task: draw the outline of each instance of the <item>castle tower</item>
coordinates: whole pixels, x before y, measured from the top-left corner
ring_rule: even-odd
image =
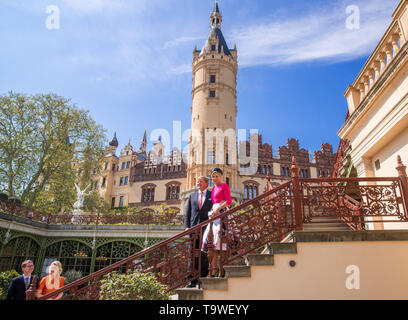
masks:
[[[144,134],[140,147],[139,152],[145,154],[146,154],[147,142],[146,131],[145,129]]]
[[[116,151],[118,147],[119,143],[116,136],[116,132],[115,131],[113,139],[109,142],[109,146],[105,148],[105,155],[108,156],[115,156]]]
[[[236,131],[237,99],[236,87],[238,66],[237,61],[237,49],[229,49],[221,30],[222,17],[216,0],[214,9],[210,15],[210,33],[201,51],[194,49],[192,62],[193,76],[192,105],[191,110],[192,115],[191,134],[189,144],[189,151],[187,175],[187,190],[195,189],[196,179],[200,176],[210,176],[211,168],[218,167],[224,171],[224,179],[229,185],[232,192],[235,188],[235,198],[240,198],[238,188],[238,168]]]

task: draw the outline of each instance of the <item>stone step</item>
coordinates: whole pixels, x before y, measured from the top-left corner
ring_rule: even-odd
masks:
[[[269,254],[288,254],[297,253],[297,244],[295,243],[281,243],[277,242],[275,243],[271,243],[268,245],[270,249],[271,253]]]
[[[203,289],[191,288],[183,288],[179,289],[176,289],[175,292],[178,296],[178,300],[203,300]]]
[[[209,277],[205,278],[200,278],[200,280],[202,283],[202,289],[205,290],[221,290],[225,291],[228,290],[228,283],[227,278],[214,278]]]
[[[248,266],[263,266],[274,265],[274,255],[270,254],[251,254],[247,255],[247,262]]]
[[[316,225],[312,226],[304,226],[303,230],[306,231],[346,231],[350,230],[350,228],[346,226],[342,225],[320,225]]]
[[[242,265],[233,265],[231,266],[226,266],[224,267],[225,273],[226,278],[237,277],[250,277],[251,275],[251,270],[250,266]]]

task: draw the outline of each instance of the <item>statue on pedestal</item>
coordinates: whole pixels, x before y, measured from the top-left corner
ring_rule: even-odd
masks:
[[[78,222],[79,218],[78,216],[79,216],[83,213],[82,209],[85,196],[90,195],[87,193],[85,193],[87,189],[88,189],[90,185],[88,185],[85,189],[81,191],[79,186],[75,183],[75,185],[77,192],[77,201],[73,204],[74,209],[73,213],[74,217],[72,218],[72,222]]]

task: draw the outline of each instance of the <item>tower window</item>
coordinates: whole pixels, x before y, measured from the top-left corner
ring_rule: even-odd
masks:
[[[215,153],[214,151],[210,151],[209,153],[208,151],[208,157],[207,155],[208,160],[208,164],[215,164]]]
[[[210,97],[215,97],[215,91],[210,91]]]
[[[216,81],[216,76],[215,75],[211,75],[210,78],[210,83],[215,83]]]
[[[212,51],[216,51],[216,45],[212,45],[211,48]]]

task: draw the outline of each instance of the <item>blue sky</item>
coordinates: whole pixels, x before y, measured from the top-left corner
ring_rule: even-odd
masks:
[[[191,126],[190,110],[192,82],[191,65],[193,47],[201,48],[209,32],[209,15],[214,5],[214,0],[0,0],[0,95],[11,90],[28,94],[52,92],[70,99],[81,108],[90,110],[91,116],[108,130],[108,139],[117,131],[121,149],[129,140],[138,149],[145,128],[149,134],[155,129],[162,128],[172,131],[173,121],[180,121],[183,132]],[[285,145],[287,138],[298,138],[301,146],[312,150],[319,150],[322,142],[330,142],[335,152],[339,141],[336,133],[346,117],[347,105],[343,94],[347,86],[352,83],[391,21],[391,16],[400,1],[396,0],[218,0],[223,17],[223,32],[229,47],[237,45],[239,61],[237,129],[258,129],[266,143],[271,143],[276,153],[279,145]],[[55,4],[60,10],[60,30],[46,29],[46,7]],[[346,7],[356,5],[360,11],[360,30],[346,29]]]

